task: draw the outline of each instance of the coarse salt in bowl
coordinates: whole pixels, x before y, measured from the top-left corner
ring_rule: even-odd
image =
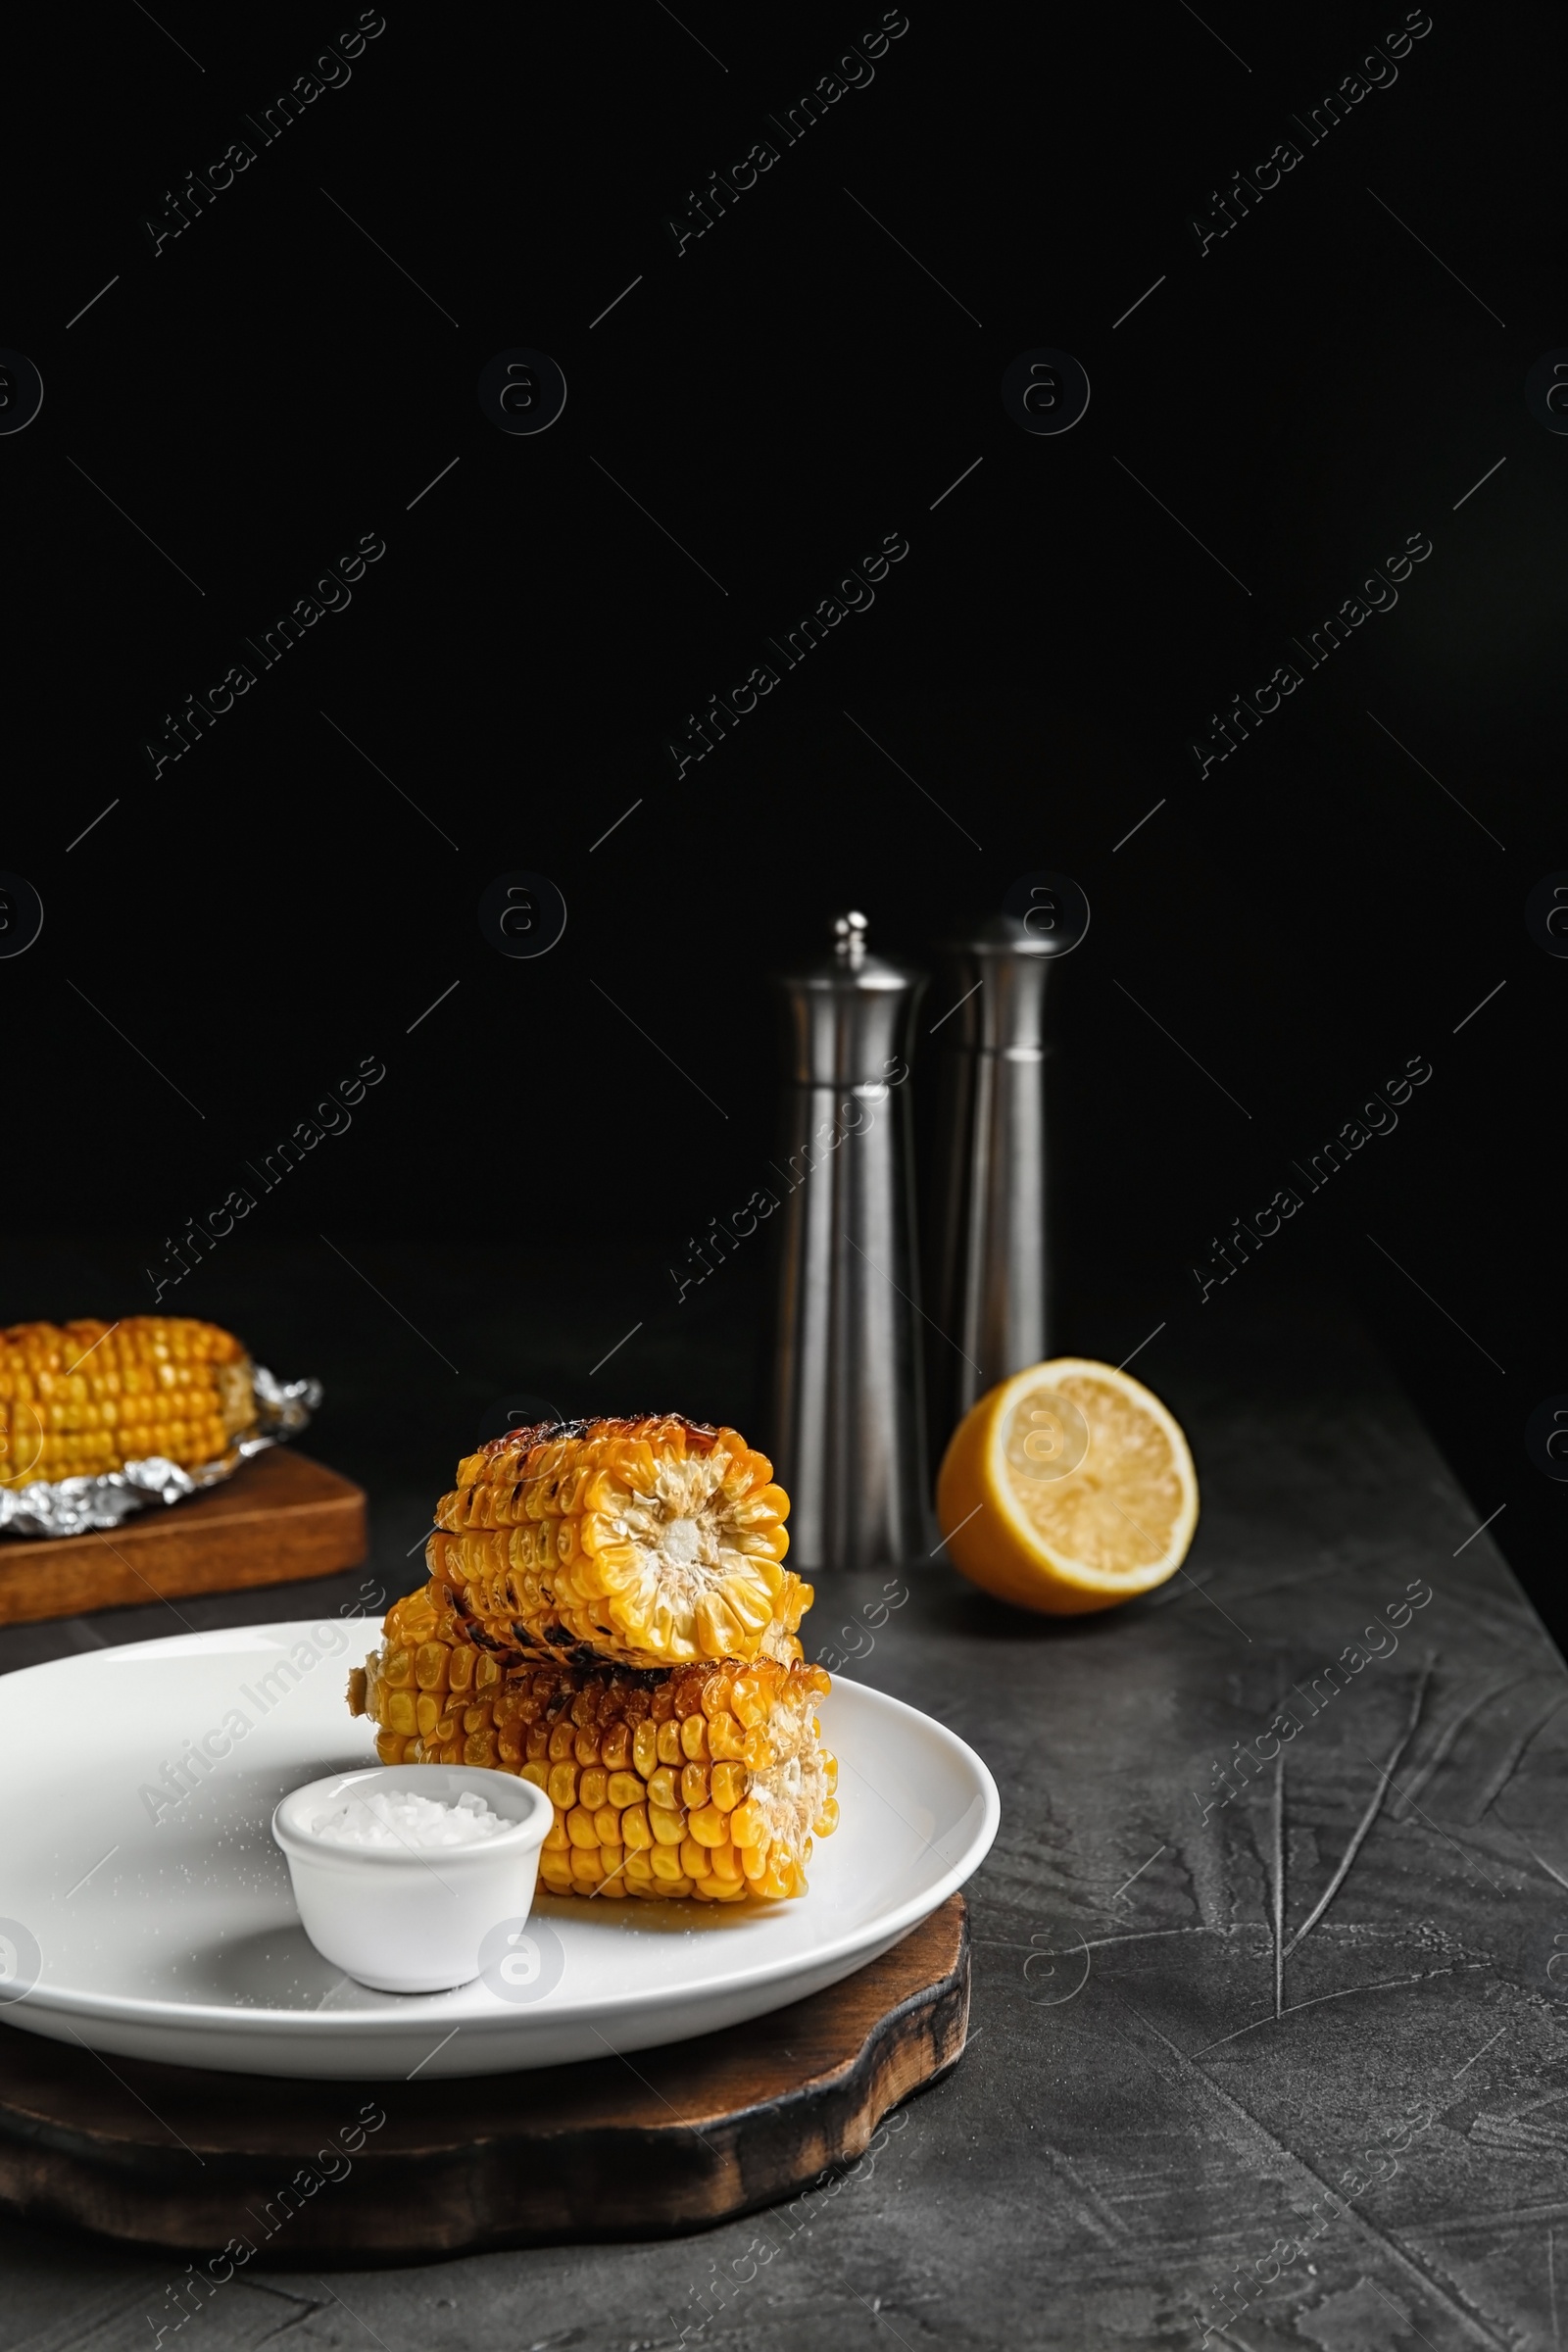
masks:
[[[494,1813],[483,1797],[468,1789],[453,1803],[406,1790],[379,1788],[367,1795],[347,1795],[318,1814],[308,1826],[315,1836],[330,1843],[382,1850],[438,1848],[471,1844],[512,1826],[504,1816]]]
[[[554,1815],[547,1793],[519,1777],[478,1766],[402,1765],[347,1771],[307,1785],[284,1797],[273,1814],[272,1833],[286,1859],[301,1921],[312,1943],[333,1965],[373,1989],[405,1993],[438,1992],[470,1982],[480,1974],[480,1945],[496,1926],[525,1920],[534,1894],[540,1850]]]

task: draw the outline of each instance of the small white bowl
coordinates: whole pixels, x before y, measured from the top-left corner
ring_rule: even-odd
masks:
[[[505,1923],[514,1929],[526,1918],[534,1894],[539,1855],[554,1813],[549,1795],[530,1782],[498,1770],[465,1766],[406,1765],[351,1770],[313,1782],[286,1795],[274,1810],[271,1833],[285,1856],[306,1936],[324,1958],[363,1984],[393,1993],[426,1993],[468,1984],[482,1973],[480,1947],[488,1934]],[[514,1826],[465,1845],[397,1849],[354,1846],[318,1836],[310,1825],[348,1793],[368,1796],[378,1790],[416,1794],[449,1803],[471,1791]]]

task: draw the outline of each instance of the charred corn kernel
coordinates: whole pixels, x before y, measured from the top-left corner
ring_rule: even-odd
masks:
[[[837,1814],[814,1711],[829,1682],[820,1668],[770,1660],[695,1665],[659,1675],[607,1663],[570,1667],[514,1653],[485,1653],[486,1691],[474,1681],[466,1705],[452,1702],[474,1636],[460,1595],[434,1582],[394,1606],[384,1626],[382,1648],[350,1678],[350,1703],[377,1726],[377,1752],[388,1764],[484,1760],[517,1772],[550,1794],[554,1813],[540,1864],[541,1883],[551,1890],[712,1901],[778,1899],[803,1890],[811,1836],[827,1834]],[[708,1761],[686,1752],[727,1721],[740,1730],[736,1696],[750,1721],[742,1755]],[[649,1761],[647,1777],[607,1761],[614,1754]],[[433,1643],[450,1652],[444,1666],[424,1654]]]
[[[229,1455],[237,1439],[255,1431],[256,1417],[252,1366],[240,1342],[216,1326],[188,1318],[132,1315],[110,1325],[88,1317],[62,1325],[24,1323],[0,1332],[0,1487],[117,1471],[127,1462],[159,1455],[191,1469]]]
[[[542,1425],[510,1433],[459,1463],[457,1488],[441,1499],[427,1563],[491,1636],[535,1655],[580,1664],[583,1652],[655,1671],[700,1660],[799,1659],[798,1629],[811,1591],[784,1567],[788,1499],[772,1480],[771,1465],[730,1428],[714,1429],[673,1415]]]

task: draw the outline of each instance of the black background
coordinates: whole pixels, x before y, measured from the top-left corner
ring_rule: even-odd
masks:
[[[394,6],[341,86],[265,148],[244,123],[357,14],[45,14],[12,37],[1,339],[42,369],[43,412],[0,452],[8,549],[6,776],[0,860],[43,895],[43,936],[0,973],[6,1066],[2,1318],[146,1309],[167,1237],[212,1206],[365,1055],[386,1078],[164,1305],[232,1320],[278,1371],[322,1370],[361,1415],[419,1447],[434,1493],[486,1403],[514,1383],[569,1408],[656,1400],[755,1417],[766,1326],[761,1251],[677,1310],[668,1269],[759,1182],[770,1147],[775,1055],[765,976],[858,904],[878,947],[912,957],[1033,866],[1077,876],[1095,921],[1061,979],[1069,1047],[1067,1345],[1093,1341],[1112,1297],[1131,1327],[1227,1314],[1190,1270],[1412,1055],[1433,1079],[1269,1248],[1277,1269],[1355,1295],[1556,1633],[1563,1497],[1526,1459],[1523,1424],[1564,1369],[1556,1165],[1567,970],[1526,937],[1526,893],[1568,858],[1561,809],[1568,446],[1527,413],[1526,370],[1567,338],[1558,157],[1559,12],[1451,7],[1319,146],[1290,124],[1405,18],[1399,9],[926,12],[737,205],[678,257],[663,223],[881,14],[650,5],[463,19]],[[710,757],[678,778],[664,743],[891,531],[909,555]],[[1417,531],[1433,555],[1235,757],[1200,777],[1187,746]],[[141,745],[368,532],[387,554],[188,755],[154,778]],[[539,962],[503,960],[478,933],[479,893],[512,867],[549,874],[570,909],[564,939]],[[478,410],[478,371],[512,345],[551,352],[570,391],[548,434],[503,436]],[[1039,344],[1077,355],[1094,396],[1070,434],[1029,437],[1002,410],[1003,369]],[[1201,258],[1186,220],[1289,136],[1302,162]],[[242,135],[257,161],[155,258],[141,220]],[[457,1368],[442,1310],[480,1299],[486,1338]]]

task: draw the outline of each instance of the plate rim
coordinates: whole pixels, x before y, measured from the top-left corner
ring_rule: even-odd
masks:
[[[833,1677],[833,1690],[850,1690],[860,1699],[908,1719],[944,1746],[977,1785],[982,1817],[960,1854],[933,1884],[861,1928],[821,1943],[808,1953],[779,1955],[710,1984],[630,1991],[581,1998],[569,2008],[537,2011],[541,2028],[638,2015],[652,2001],[749,1992],[852,1956],[860,1943],[887,1948],[923,1920],[972,1876],[989,1854],[1001,1825],[1001,1798],[995,1778],[982,1756],[948,1726],[904,1700],[848,1677]],[[303,2033],[306,2040],[341,2038],[352,2041],[397,2032],[408,2013],[400,2008],[358,2013],[324,2009],[293,2010],[208,2003],[175,2004],[156,1997],[69,1990],[36,1984],[17,2002],[0,2004],[0,2023],[11,2023],[23,2011],[204,2034],[227,2033],[263,2041]],[[50,1660],[0,1677],[0,1691],[17,1681],[138,1653],[200,1655],[216,1638],[261,1634],[297,1637],[319,1620],[302,1619],[195,1632]],[[514,2007],[464,2020],[466,2033],[514,2032],[521,2022]]]

